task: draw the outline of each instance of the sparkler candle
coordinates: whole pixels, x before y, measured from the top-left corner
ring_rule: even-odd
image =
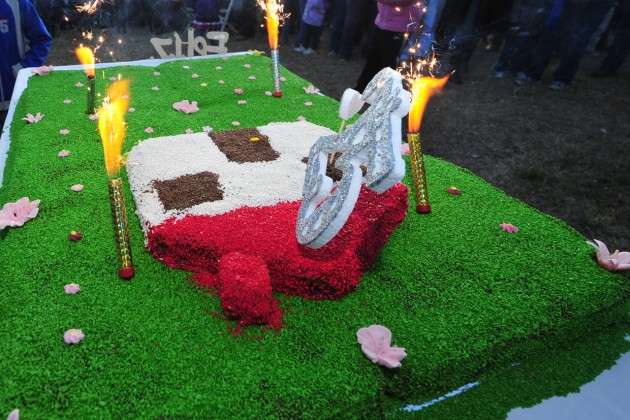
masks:
[[[107,91],[107,95],[99,112],[98,127],[103,146],[106,168],[109,179],[108,184],[110,202],[119,256],[119,265],[118,274],[120,278],[129,279],[136,275],[132,260],[122,180],[119,176],[121,161],[122,146],[125,135],[125,126],[124,117],[129,105],[128,92],[130,83],[126,80],[120,80],[111,84]]]
[[[92,51],[89,47],[78,47],[75,52],[79,60],[84,67],[84,72],[86,73],[88,81],[87,86],[87,101],[86,114],[94,114],[95,88],[95,74],[94,55]]]
[[[280,80],[280,69],[278,43],[278,35],[280,22],[283,17],[283,5],[277,0],[257,0],[260,7],[264,11],[266,16],[268,38],[271,51],[274,85],[274,90],[273,95],[276,97],[281,97],[282,95]]]
[[[432,94],[446,83],[448,75],[440,79],[429,77],[421,77],[414,80],[411,88],[412,98],[408,121],[408,132],[407,139],[409,146],[409,153],[411,162],[414,187],[416,198],[416,211],[419,213],[431,213],[431,206],[429,202],[424,162],[419,132],[422,118],[428,100]]]

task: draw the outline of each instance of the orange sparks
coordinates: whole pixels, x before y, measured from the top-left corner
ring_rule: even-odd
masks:
[[[75,7],[78,12],[86,12],[87,14],[91,14],[95,13],[104,1],[105,0],[90,0],[92,1],[88,1],[82,5],[78,6]]]
[[[444,86],[449,76],[446,76],[440,79],[431,77],[421,77],[414,80],[411,89],[412,98],[411,101],[411,108],[409,112],[409,120],[408,129],[409,133],[419,133],[423,114],[429,99],[435,92]]]
[[[103,105],[99,108],[98,127],[103,146],[106,169],[109,177],[114,178],[118,176],[121,165],[122,146],[125,136],[126,125],[124,121],[129,103],[129,80],[120,80],[111,84],[107,90],[107,96],[103,102]]]
[[[95,60],[94,55],[92,51],[89,47],[80,47],[75,50],[75,52],[79,60],[84,67],[84,71],[89,78],[93,78],[95,73],[94,64]]]
[[[266,16],[268,37],[270,48],[272,50],[278,50],[278,36],[280,21],[284,18],[283,11],[283,5],[277,0],[257,0],[258,4],[265,13]]]

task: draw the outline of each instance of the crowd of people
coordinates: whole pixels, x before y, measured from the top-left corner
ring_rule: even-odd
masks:
[[[499,57],[494,67],[494,76],[499,79],[512,76],[516,84],[522,86],[539,81],[554,57],[558,56],[558,63],[552,74],[550,89],[560,91],[567,89],[577,73],[581,59],[591,46],[593,40],[600,40],[598,47],[607,53],[599,69],[590,75],[594,77],[612,77],[623,64],[630,50],[630,0],[281,0],[285,11],[289,16],[282,28],[282,42],[287,45],[293,36],[293,49],[306,55],[327,54],[340,60],[347,60],[359,52],[365,60],[365,65],[354,87],[359,90],[383,67],[399,68],[404,61],[424,60],[434,56],[440,59],[443,71],[451,72],[450,83],[461,83],[473,54],[483,40],[486,48],[497,49]],[[243,9],[250,8],[248,23],[239,26],[242,16],[236,16],[236,26],[245,28],[242,35],[251,37],[254,33],[245,29],[255,27],[250,21],[255,18],[256,0],[240,0]],[[321,47],[322,32],[329,27],[330,32],[329,43]]]
[[[361,92],[374,75],[384,67],[400,68],[402,62],[414,62],[436,56],[442,63],[442,70],[451,73],[450,83],[461,83],[471,57],[482,41],[501,52],[493,69],[496,78],[513,76],[515,83],[522,86],[539,81],[556,54],[558,58],[549,88],[558,91],[566,90],[578,71],[581,58],[593,44],[593,40],[599,40],[598,47],[607,51],[599,69],[592,73],[592,77],[612,77],[623,64],[630,49],[630,0],[281,0],[287,18],[281,28],[281,41],[286,44],[293,40],[293,49],[306,55],[325,54],[343,61],[360,54],[366,63],[357,79],[355,89]],[[38,67],[45,61],[53,39],[30,0],[0,0],[0,117],[4,118],[14,86],[17,71],[23,67]],[[228,0],[176,0],[190,9],[195,18],[189,22],[198,35],[221,28],[220,12]],[[241,37],[254,36],[258,11],[257,0],[235,0],[230,27]],[[329,44],[321,46],[322,32],[330,28]],[[127,11],[125,0],[113,4],[115,8]]]
[[[566,90],[577,73],[581,59],[593,39],[602,40],[599,44],[607,53],[599,69],[592,73],[593,77],[613,77],[625,60],[630,50],[630,0],[425,0],[421,2],[414,0],[284,0],[286,6],[294,16],[303,16],[294,50],[308,54],[317,54],[323,25],[329,24],[331,32],[327,53],[347,61],[365,31],[365,43],[362,48],[365,65],[354,88],[361,91],[375,74],[384,67],[400,68],[404,61],[425,60],[436,55],[443,62],[442,70],[452,72],[451,83],[460,83],[474,52],[484,39],[489,47],[500,49],[499,59],[494,67],[495,77],[502,78],[512,75],[516,84],[522,86],[539,81],[555,55],[559,58],[549,88],[558,91]],[[312,7],[317,7],[319,19],[315,25],[319,29],[313,32]],[[289,33],[297,24],[291,21],[286,29]]]

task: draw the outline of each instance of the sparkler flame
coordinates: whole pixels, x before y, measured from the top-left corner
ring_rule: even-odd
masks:
[[[98,9],[105,1],[106,0],[90,0],[92,1],[88,1],[82,5],[78,6],[75,7],[78,12],[83,13],[81,12],[86,12],[87,14],[91,14],[95,13]]]
[[[84,71],[89,78],[93,78],[95,74],[94,62],[95,62],[93,51],[88,47],[83,46],[76,49],[75,52],[79,60],[84,67]]]
[[[289,15],[283,15],[283,6],[279,0],[257,0],[258,4],[265,13],[265,18],[267,21],[267,29],[269,44],[271,50],[278,50],[278,35],[280,22]]]
[[[408,127],[409,133],[419,133],[422,117],[427,104],[430,97],[440,89],[442,88],[447,81],[449,76],[448,75],[439,79],[432,77],[421,77],[414,80],[411,89],[412,98],[411,101],[411,108],[409,112]]]
[[[120,80],[111,84],[107,90],[107,96],[99,110],[98,127],[104,150],[105,162],[108,175],[111,179],[117,177],[121,166],[122,145],[125,137],[126,125],[124,121],[129,103],[129,80]]]

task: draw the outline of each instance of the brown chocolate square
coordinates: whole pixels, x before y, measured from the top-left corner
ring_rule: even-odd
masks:
[[[195,174],[182,176],[171,180],[159,181],[154,181],[153,185],[157,192],[160,200],[164,206],[165,210],[170,210],[174,209],[181,210],[206,202],[218,201],[223,199],[223,191],[218,180],[219,176],[217,174],[209,172],[202,172]]]
[[[244,129],[215,132],[208,134],[220,150],[231,162],[242,163],[264,162],[273,161],[279,158],[279,154],[271,147],[268,136],[262,135],[256,128],[248,128]]]

